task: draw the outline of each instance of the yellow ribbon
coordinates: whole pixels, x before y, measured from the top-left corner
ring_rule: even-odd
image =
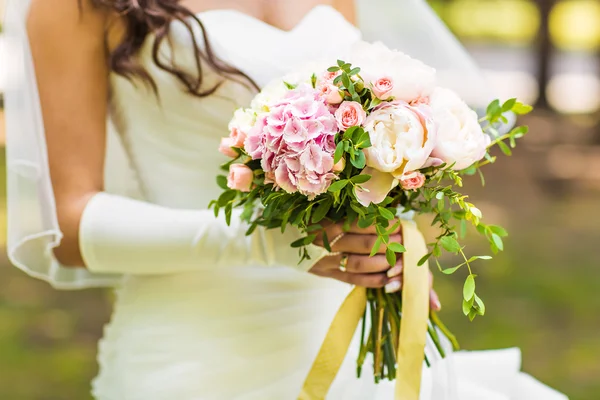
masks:
[[[429,288],[428,265],[417,266],[418,262],[427,252],[425,240],[414,222],[402,220],[403,243],[407,250],[403,255],[403,286],[402,319],[397,357],[398,362],[396,378],[395,400],[418,400],[419,396],[429,309]],[[298,400],[324,400],[343,362],[357,327],[363,315],[366,305],[366,289],[356,287],[347,297],[332,322],[317,356],[305,381]]]

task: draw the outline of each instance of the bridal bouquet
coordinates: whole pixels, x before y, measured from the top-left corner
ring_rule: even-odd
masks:
[[[501,136],[495,128],[505,120],[504,113],[526,114],[532,108],[513,99],[504,102],[494,101],[488,106],[486,116],[481,118],[451,90],[436,86],[435,70],[416,60],[378,44],[361,43],[354,49],[349,61],[339,60],[327,69],[312,65],[305,71],[297,71],[268,85],[254,98],[251,107],[237,110],[230,124],[230,135],[222,140],[220,151],[232,158],[224,167],[230,175],[218,177],[218,182],[225,192],[211,204],[217,214],[223,209],[229,222],[234,207],[243,207],[242,219],[249,223],[248,235],[258,226],[285,230],[289,224],[305,232],[305,237],[290,245],[299,249],[299,260],[309,257],[304,247],[316,239],[324,221],[354,223],[363,228],[375,225],[378,236],[372,255],[384,245],[390,267],[406,250],[402,244],[389,241],[390,234],[398,230],[397,213],[414,210],[418,214],[433,214],[433,224],[440,228],[438,236],[418,263],[422,265],[433,259],[444,274],[467,270],[462,299],[464,314],[472,319],[485,313],[484,303],[476,292],[476,275],[473,271],[473,262],[491,257],[466,255],[459,241],[467,223],[471,223],[489,241],[493,253],[503,249],[502,237],[507,234],[502,227],[483,224],[481,211],[456,189],[462,187],[462,175],[481,174],[480,167],[495,161],[489,150],[496,145],[509,156],[517,140],[527,132],[527,127],[518,127]],[[402,314],[402,297],[400,293],[389,294],[380,289],[368,289],[367,294],[368,303],[364,314],[358,372],[369,352],[374,356],[375,380],[395,377],[397,344]],[[453,337],[434,314],[430,312],[429,335],[442,355],[443,351],[438,335],[441,331],[455,344]],[[438,261],[443,251],[459,255],[463,262],[451,268],[443,268]],[[327,248],[330,238],[323,237]]]

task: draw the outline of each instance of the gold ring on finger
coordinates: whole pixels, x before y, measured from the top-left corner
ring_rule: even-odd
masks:
[[[347,267],[349,256],[345,254],[344,254],[341,259],[340,263],[339,270],[343,272],[347,272]]]

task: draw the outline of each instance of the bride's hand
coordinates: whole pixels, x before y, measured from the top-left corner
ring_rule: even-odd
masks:
[[[322,277],[332,278],[347,283],[366,288],[385,288],[387,292],[398,292],[402,286],[402,258],[398,256],[398,262],[391,269],[385,256],[385,246],[381,246],[376,256],[370,257],[370,253],[377,239],[375,228],[371,227],[364,229],[355,225],[351,226],[349,232],[344,232],[342,224],[330,224],[324,228],[331,245],[332,255],[323,258],[313,266],[309,272]],[[433,276],[430,271],[430,298],[431,308],[436,311],[441,308],[438,296],[432,288]],[[390,236],[390,241],[402,243],[402,238],[399,227],[397,232]],[[322,234],[317,234],[316,245],[323,246]]]

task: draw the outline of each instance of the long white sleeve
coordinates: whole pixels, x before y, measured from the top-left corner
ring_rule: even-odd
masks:
[[[106,193],[99,193],[92,198],[84,211],[80,227],[80,245],[83,258],[89,271],[98,273],[151,274],[165,274],[244,265],[287,266],[307,272],[318,259],[328,254],[325,249],[311,245],[307,248],[312,260],[306,260],[299,264],[299,251],[290,247],[291,243],[302,236],[298,230],[291,227],[282,234],[280,230],[267,230],[259,228],[250,236],[245,235],[248,226],[239,220],[239,210],[234,211],[230,227],[226,223],[223,215],[216,219],[212,210],[183,210],[169,208]]]

